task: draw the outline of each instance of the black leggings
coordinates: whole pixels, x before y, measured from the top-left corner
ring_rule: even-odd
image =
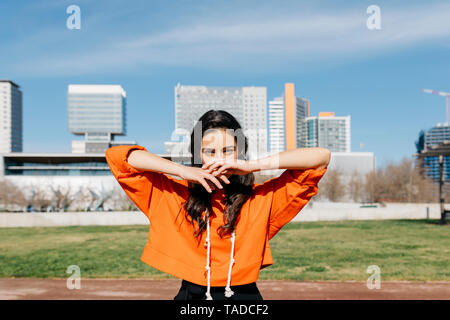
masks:
[[[213,300],[263,300],[263,299],[256,285],[256,281],[248,284],[235,286],[230,286],[231,290],[235,293],[229,298],[225,297],[225,287],[216,287],[210,286],[210,292]],[[206,300],[206,295],[207,287],[195,284],[185,280],[182,280],[181,288],[178,293],[174,298],[174,300]]]

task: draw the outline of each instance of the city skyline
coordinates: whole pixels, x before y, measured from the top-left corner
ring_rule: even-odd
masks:
[[[23,152],[70,152],[72,137],[66,123],[67,85],[72,84],[120,84],[127,92],[127,135],[122,140],[134,140],[156,153],[164,153],[164,141],[168,141],[175,127],[173,87],[177,84],[215,86],[267,86],[267,103],[278,96],[286,82],[295,83],[297,96],[309,99],[312,117],[320,112],[335,112],[336,116],[352,116],[351,151],[374,152],[377,167],[412,156],[420,130],[427,130],[445,119],[445,98],[421,92],[421,87],[450,92],[447,78],[450,67],[447,59],[449,52],[450,22],[445,18],[450,6],[442,1],[431,1],[424,4],[412,0],[406,7],[379,0],[382,19],[381,30],[368,30],[366,26],[368,2],[349,2],[341,6],[326,1],[320,7],[312,2],[286,2],[285,6],[278,6],[273,2],[267,2],[252,8],[258,2],[250,1],[239,7],[236,1],[219,2],[206,6],[193,2],[147,4],[139,1],[129,7],[114,0],[105,8],[90,1],[76,1],[82,10],[81,30],[68,30],[65,26],[67,15],[65,10],[72,2],[43,1],[38,3],[29,1],[25,4],[1,3],[0,20],[8,24],[0,56],[0,78],[9,79],[19,84],[23,93]]]

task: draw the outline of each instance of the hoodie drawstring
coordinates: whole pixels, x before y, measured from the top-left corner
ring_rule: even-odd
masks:
[[[209,222],[209,218],[208,216],[207,227],[207,237],[206,241],[207,245],[207,256],[206,269],[208,273],[207,280],[207,285],[206,300],[213,300],[211,295],[210,292],[210,268],[209,264],[210,256],[210,231]]]
[[[210,220],[208,215],[207,228],[207,237],[206,241],[207,247],[207,256],[206,267],[205,267],[208,273],[207,279],[207,283],[206,300],[213,300],[210,291],[210,248]],[[231,290],[230,286],[231,282],[231,274],[232,268],[234,264],[234,259],[235,235],[235,229],[232,233],[232,235],[231,240],[232,244],[230,256],[230,260],[228,276],[227,283],[225,290],[225,295],[226,297],[230,297],[235,293]]]
[[[235,231],[233,230],[231,239],[232,245],[230,257],[230,261],[229,268],[227,285],[225,289],[225,295],[226,297],[230,297],[235,293],[231,290],[230,286],[231,278],[231,273],[234,262],[233,253],[234,255],[235,237]]]

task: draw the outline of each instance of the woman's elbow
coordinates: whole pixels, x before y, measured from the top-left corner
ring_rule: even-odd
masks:
[[[329,149],[325,148],[319,148],[322,149],[323,155],[323,159],[319,167],[322,168],[326,168],[328,165],[331,159],[331,151]]]

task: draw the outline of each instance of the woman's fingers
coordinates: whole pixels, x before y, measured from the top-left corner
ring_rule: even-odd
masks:
[[[219,180],[217,179],[220,178],[224,182],[228,184],[230,184],[230,182],[228,178],[224,175],[221,175],[217,178],[215,177],[211,174],[206,174],[206,176],[202,179],[201,180],[202,184],[205,188],[207,191],[211,193],[215,188],[223,189],[223,187]]]
[[[221,189],[223,188],[219,181],[215,176],[211,174],[207,174],[207,176],[217,187]]]
[[[219,175],[222,174],[223,171],[231,167],[233,165],[229,164],[224,164],[224,165],[220,167],[217,171],[218,176]]]
[[[213,165],[208,166],[208,169],[213,171],[217,169],[219,167],[223,165],[225,163],[222,161],[218,161],[212,164]]]
[[[227,166],[225,169],[231,166],[232,164],[222,161],[224,160],[219,160],[213,164],[208,166],[205,170],[209,173],[216,175],[217,175],[218,171],[225,166]],[[224,170],[222,169],[223,170],[219,172],[221,172]]]
[[[203,164],[202,169],[207,170],[210,166],[214,164],[216,162],[213,160],[207,163]]]
[[[220,159],[219,160],[215,160],[207,163],[202,166],[202,170],[203,169],[209,172],[213,171],[227,163],[232,160]]]
[[[220,175],[220,177],[225,183],[229,184],[230,182],[226,176],[224,175]]]
[[[211,193],[212,191],[212,190],[208,183],[207,184],[207,180],[203,178],[202,178],[200,179],[199,180],[199,181],[208,192]]]
[[[203,165],[201,169],[205,172],[203,177],[205,181],[203,184],[208,192],[212,192],[216,188],[223,189],[221,181],[225,183],[230,184],[229,179],[223,174],[227,173],[227,169],[231,166],[229,164],[225,167],[223,160],[218,160],[214,161],[211,161]],[[208,187],[205,186],[207,183]]]

